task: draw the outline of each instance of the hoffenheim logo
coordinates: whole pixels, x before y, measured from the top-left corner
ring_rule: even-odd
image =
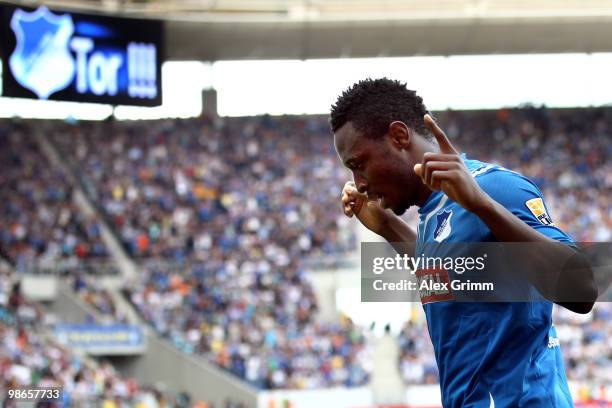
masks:
[[[69,41],[74,31],[72,19],[69,15],[58,16],[53,14],[46,7],[42,6],[35,11],[28,13],[20,9],[16,10],[11,20],[11,27],[16,37],[16,47],[9,60],[9,65],[14,78],[24,87],[32,91],[41,99],[47,99],[52,93],[65,88],[73,81],[75,73],[75,62],[69,51]]]
[[[451,232],[451,223],[450,223],[452,215],[452,210],[443,210],[436,215],[437,224],[434,233],[434,241],[441,242],[449,236]]]

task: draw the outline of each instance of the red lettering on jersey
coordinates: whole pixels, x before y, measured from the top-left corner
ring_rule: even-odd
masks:
[[[434,268],[432,269],[418,269],[415,273],[417,279],[421,303],[424,304],[443,301],[454,300],[454,296],[451,290],[449,276],[447,270]]]

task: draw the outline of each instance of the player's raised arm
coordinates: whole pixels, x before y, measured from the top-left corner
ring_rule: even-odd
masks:
[[[457,150],[451,143],[444,133],[428,114],[423,119],[438,142],[440,153],[424,153],[422,163],[415,165],[415,173],[420,176],[424,184],[434,191],[443,191],[448,197],[479,217],[487,226],[495,238],[501,242],[512,242],[553,243],[557,242],[528,225],[485,192],[476,181],[463,162]],[[588,264],[581,262],[579,266],[574,264],[582,258],[576,256],[576,251],[568,245],[550,245],[550,250],[531,254],[533,263],[543,266],[539,270],[547,276],[533,276],[529,279],[540,291],[542,295],[575,312],[586,313],[590,311],[597,296],[597,291]],[[576,299],[585,299],[580,302],[557,301],[567,294],[568,287]],[[571,269],[564,270],[563,266],[569,261],[573,264]],[[559,265],[559,268],[551,268],[550,265]],[[574,273],[577,269],[585,273]]]
[[[457,149],[453,146],[444,133],[429,115],[424,115],[424,121],[439,144],[439,153],[429,152],[424,153],[422,163],[414,165],[414,171],[431,190],[438,191],[442,190],[450,199],[456,202],[469,211],[475,212],[481,204],[486,199],[486,195],[479,187],[466,167]]]

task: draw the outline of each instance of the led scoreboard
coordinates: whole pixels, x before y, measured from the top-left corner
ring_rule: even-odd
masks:
[[[88,15],[61,11],[51,11],[43,5],[36,9],[0,4],[0,17],[1,21],[0,38],[2,58],[2,95],[13,97],[129,105],[156,106],[161,104],[161,64],[163,60],[163,25],[161,21]]]

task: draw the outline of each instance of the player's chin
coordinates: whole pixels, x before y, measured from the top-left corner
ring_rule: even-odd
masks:
[[[396,215],[400,216],[404,214],[406,211],[407,209],[408,208],[402,205],[397,205],[399,206],[394,206],[390,207],[391,211]]]
[[[390,210],[395,214],[399,216],[400,215],[401,215],[405,212],[407,208],[402,203],[394,202],[390,200],[389,200],[387,196],[384,196],[381,202],[381,206],[383,209]]]

